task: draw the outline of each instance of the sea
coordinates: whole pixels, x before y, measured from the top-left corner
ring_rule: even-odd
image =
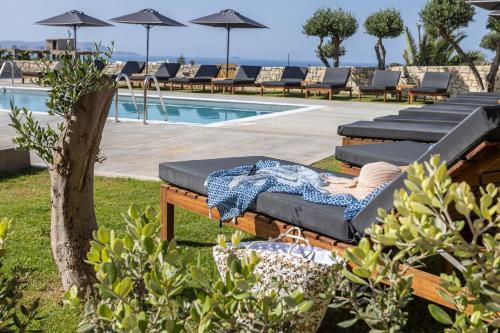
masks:
[[[319,60],[306,60],[290,58],[280,59],[254,59],[238,57],[230,57],[230,63],[241,65],[253,65],[274,67],[289,66],[324,66]],[[197,64],[222,64],[226,62],[225,58],[197,57],[184,56],[186,63],[188,63],[192,61]],[[132,53],[115,53],[112,58],[112,61],[145,61],[145,55],[141,55]],[[177,62],[177,56],[150,56],[150,62]],[[366,67],[372,67],[377,65],[374,63],[344,62],[341,61],[341,66]]]

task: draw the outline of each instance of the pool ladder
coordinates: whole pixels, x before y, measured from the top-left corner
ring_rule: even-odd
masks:
[[[164,120],[167,121],[168,116],[167,109],[165,105],[161,90],[156,76],[152,75],[147,75],[144,81],[143,106],[144,104],[143,113],[143,124],[147,124],[148,106],[147,107],[148,90],[150,81],[152,80],[158,93],[161,105],[164,112]],[[120,73],[115,80],[117,84],[123,79],[125,80],[133,102],[135,109],[137,113],[137,119],[141,118],[140,117],[140,113],[137,104],[134,92],[131,85],[129,77],[124,73]],[[119,122],[119,94],[117,89],[115,97],[115,122]]]
[[[5,69],[7,64],[10,65],[11,71],[11,85],[13,88],[14,84],[15,66],[15,65],[12,61],[8,60],[5,60],[2,65],[1,69],[0,70],[0,76],[2,75]]]
[[[123,78],[125,80],[127,85],[137,114],[137,118],[139,119],[140,115],[135,96],[134,91],[133,91],[129,77],[124,73],[119,73],[115,81],[117,85]],[[117,88],[115,96],[115,122],[119,122],[119,93]]]
[[[164,119],[166,122],[168,118],[168,114],[166,106],[165,106],[161,90],[159,84],[159,83],[155,75],[149,75],[145,78],[144,83],[144,96],[143,98],[144,102],[143,123],[147,125],[148,105],[147,107],[148,90],[150,81],[152,80],[154,84],[159,97],[160,103],[162,107],[164,114]]]

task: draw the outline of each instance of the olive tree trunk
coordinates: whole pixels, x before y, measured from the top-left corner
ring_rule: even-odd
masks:
[[[490,92],[494,92],[495,88],[496,79],[500,63],[500,42],[497,42],[496,45],[495,57],[491,65],[489,72],[487,76],[487,91]]]
[[[59,271],[64,290],[76,285],[82,292],[88,292],[95,281],[95,277],[92,267],[84,262],[89,246],[93,231],[97,229],[94,207],[93,192],[94,165],[98,159],[99,149],[103,131],[114,94],[114,89],[108,89],[84,97],[75,105],[73,113],[64,120],[65,127],[53,155],[54,160],[50,169],[52,206],[51,213],[51,243],[53,256]]]
[[[464,62],[466,62],[468,66],[472,72],[481,91],[485,90],[484,84],[481,76],[476,66],[473,61],[463,50],[454,38],[441,30],[440,29],[440,34],[454,49]]]
[[[317,54],[321,61],[325,66],[326,67],[330,67],[330,65],[323,51],[324,38],[322,37],[320,37],[320,41],[318,46],[317,49]]]
[[[378,62],[378,69],[383,70],[385,69],[386,56],[386,52],[385,47],[384,47],[382,38],[378,38],[375,46],[375,50]]]

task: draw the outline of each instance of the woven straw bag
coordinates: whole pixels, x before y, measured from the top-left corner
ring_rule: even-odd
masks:
[[[229,245],[226,249],[216,245],[213,249],[213,255],[220,274],[224,279],[227,269],[227,260],[229,253],[234,253],[239,259],[249,255],[252,250],[261,258],[254,272],[261,274],[261,280],[253,287],[254,291],[263,289],[268,290],[275,288],[276,284],[284,284],[288,290],[301,290],[306,298],[314,301],[314,306],[300,322],[297,328],[297,332],[306,333],[313,333],[317,331],[321,324],[331,300],[322,298],[318,296],[326,290],[324,282],[331,270],[331,265],[342,262],[341,257],[332,257],[329,251],[311,246],[308,240],[302,236],[300,228],[291,228],[285,233],[268,241],[241,243],[236,247]],[[279,241],[285,238],[292,238],[294,243],[283,243]],[[297,231],[297,236],[291,233]]]

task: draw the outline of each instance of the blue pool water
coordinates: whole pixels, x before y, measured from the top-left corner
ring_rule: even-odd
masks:
[[[250,117],[292,110],[300,108],[302,106],[290,105],[225,102],[202,100],[179,99],[164,97],[169,122],[200,124],[207,124]],[[47,112],[46,101],[47,95],[46,91],[35,90],[7,89],[0,90],[0,109],[10,109],[11,100],[17,107],[25,107],[29,110],[35,112]],[[136,95],[138,110],[137,112],[130,96],[123,96],[121,95],[119,99],[119,118],[124,119],[142,119],[143,109],[143,99]],[[159,121],[165,121],[165,114],[158,98],[148,97],[148,120]],[[114,117],[115,113],[114,101],[109,113],[110,117]]]

